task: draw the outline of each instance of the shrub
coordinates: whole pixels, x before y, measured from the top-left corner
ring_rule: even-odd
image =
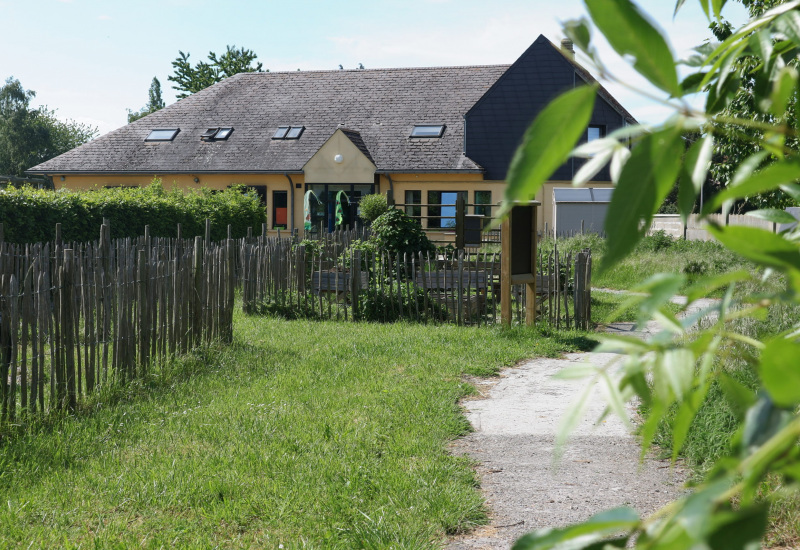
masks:
[[[116,188],[77,192],[66,190],[51,191],[35,189],[31,187],[8,188],[0,192],[0,218],[4,223],[5,239],[11,243],[46,242],[54,239],[56,223],[62,223],[62,239],[66,242],[84,242],[97,240],[103,217],[110,220],[112,238],[136,237],[143,234],[145,225],[150,225],[150,235],[161,237],[175,237],[178,223],[182,224],[182,237],[204,236],[206,218],[211,220],[213,241],[226,238],[228,224],[232,225],[232,235],[236,238],[246,235],[248,226],[258,228],[266,220],[265,211],[255,193],[239,185],[216,193],[206,189],[184,193],[180,189],[165,190],[160,180],[154,179],[149,186],[141,188]]]
[[[394,253],[405,254],[416,254],[420,252],[427,253],[435,253],[435,247],[425,233],[417,220],[411,218],[401,211],[396,209],[391,209],[378,217],[372,224],[373,238],[380,248]]]
[[[354,314],[356,319],[369,322],[393,322],[402,320],[417,321],[417,310],[419,310],[421,320],[425,322],[431,320],[446,320],[448,316],[447,307],[429,298],[427,310],[425,306],[425,293],[423,289],[414,284],[410,285],[408,293],[405,288],[398,289],[398,283],[394,282],[381,289],[375,288],[359,293],[358,309]],[[402,300],[402,316],[398,300],[399,293]]]
[[[385,195],[380,194],[364,195],[359,204],[359,217],[367,223],[370,224],[380,216],[389,211],[390,208]]]

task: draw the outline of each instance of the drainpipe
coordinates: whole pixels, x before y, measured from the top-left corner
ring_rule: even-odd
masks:
[[[293,181],[288,173],[284,173],[284,176],[288,179],[290,186],[290,193],[289,191],[291,205],[290,210],[290,231],[292,235],[294,234],[295,224],[295,190]]]
[[[386,173],[383,175],[385,175],[389,182],[391,194],[393,202],[396,202],[396,199],[394,195],[394,191],[393,182],[390,174]]]

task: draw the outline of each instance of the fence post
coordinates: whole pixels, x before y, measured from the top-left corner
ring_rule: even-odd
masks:
[[[351,282],[351,291],[352,319],[356,320],[358,314],[361,271],[361,253],[359,250],[351,251],[351,266],[350,270]]]
[[[4,223],[2,222],[0,222],[0,244],[1,246],[4,242]]]
[[[55,228],[55,244],[58,246],[62,245],[62,243],[61,223],[56,223]]]
[[[208,218],[206,218],[205,223],[205,245],[207,246],[210,244],[211,240],[211,220]]]
[[[136,375],[141,378],[145,375],[149,358],[149,354],[150,344],[148,336],[148,324],[149,314],[147,268],[146,264],[148,255],[144,250],[138,250],[137,273],[137,290],[138,312],[137,325],[139,369]]]
[[[200,345],[201,340],[202,330],[203,289],[203,240],[198,235],[195,239],[193,253],[193,294],[192,298],[193,310],[191,317],[192,325],[191,329],[192,335],[192,341],[194,346]],[[207,229],[211,226],[207,221]]]
[[[72,249],[64,249],[64,256],[63,273],[59,290],[61,298],[60,302],[62,331],[65,357],[65,381],[67,397],[66,404],[69,410],[74,410],[76,406],[76,389],[75,376],[74,337],[72,286],[74,278],[73,269],[73,259],[74,255]]]
[[[461,250],[465,247],[465,218],[466,208],[464,199],[459,195],[456,201],[456,209],[455,224],[456,238],[455,245],[456,249]]]

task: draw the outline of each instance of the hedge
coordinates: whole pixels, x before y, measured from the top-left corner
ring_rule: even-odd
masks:
[[[228,224],[232,225],[233,238],[244,237],[251,226],[257,235],[261,230],[261,224],[266,222],[266,213],[257,194],[239,185],[219,192],[206,189],[185,193],[179,189],[165,190],[160,180],[154,179],[150,185],[141,188],[125,187],[76,192],[67,190],[40,190],[29,187],[14,188],[10,187],[0,191],[0,220],[4,225],[5,241],[18,243],[43,242],[55,239],[55,223],[61,223],[62,241],[67,242],[84,242],[96,240],[104,217],[110,220],[112,238],[136,237],[144,234],[144,227],[149,224],[151,236],[176,237],[178,223],[182,224],[182,237],[204,236],[206,218],[211,219],[212,241],[226,238]]]

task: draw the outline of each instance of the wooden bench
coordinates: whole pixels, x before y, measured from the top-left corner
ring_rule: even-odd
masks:
[[[312,273],[312,289],[315,294],[319,294],[322,292],[330,292],[343,293],[350,292],[352,288],[351,281],[351,274],[347,272],[316,271]],[[359,290],[364,290],[368,288],[368,272],[360,272],[357,284]]]

